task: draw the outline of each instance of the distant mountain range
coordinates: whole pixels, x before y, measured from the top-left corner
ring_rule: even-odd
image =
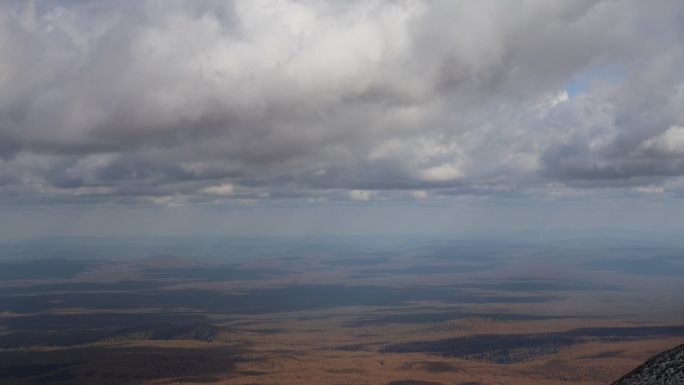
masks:
[[[684,385],[684,344],[672,349],[664,352],[654,357],[613,383],[612,385]]]

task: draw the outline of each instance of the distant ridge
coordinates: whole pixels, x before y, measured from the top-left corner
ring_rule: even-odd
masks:
[[[684,385],[684,344],[672,349],[664,352],[655,356],[644,363],[611,385]]]
[[[143,325],[126,328],[116,332],[104,338],[103,341],[113,342],[118,341],[147,340],[191,340],[209,342],[215,341],[218,335],[224,330],[216,326],[205,324],[175,325],[164,323],[159,324]]]

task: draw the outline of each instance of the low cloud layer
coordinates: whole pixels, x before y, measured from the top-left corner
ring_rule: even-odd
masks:
[[[7,1],[0,4],[0,170],[0,201],[9,204],[59,203],[181,205],[204,204],[251,204],[262,201],[295,200],[303,202],[448,199],[456,195],[548,197],[604,189],[618,193],[681,195],[684,188],[684,4],[677,0],[653,3],[638,1],[429,1],[220,1],[164,2],[150,1],[94,2],[57,0],[41,2]]]

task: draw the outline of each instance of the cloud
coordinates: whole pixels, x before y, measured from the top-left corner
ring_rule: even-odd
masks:
[[[684,58],[681,1],[662,1],[657,8],[641,2],[584,1],[478,2],[351,1],[347,2],[280,1],[95,3],[62,0],[54,2],[9,1],[0,4],[0,125],[0,200],[11,203],[55,201],[181,205],[224,200],[338,200],[341,193],[352,199],[368,200],[371,195],[394,198],[418,191],[437,191],[416,197],[507,194],[553,196],[562,189],[656,187],[684,174],[684,110]],[[568,92],[569,85],[582,78],[592,78],[580,92]]]
[[[210,195],[219,196],[224,197],[229,196],[233,193],[234,185],[226,183],[220,185],[208,187],[203,189],[203,192]]]
[[[349,190],[349,195],[352,200],[361,201],[368,201],[370,200],[371,192],[366,190],[351,190],[350,192]]]
[[[659,136],[645,140],[640,147],[646,152],[652,152],[664,156],[672,156],[676,157],[684,155],[684,126],[672,126]]]
[[[426,191],[420,190],[416,190],[414,191],[410,191],[409,194],[415,198],[418,199],[423,199],[427,198],[428,195]]]

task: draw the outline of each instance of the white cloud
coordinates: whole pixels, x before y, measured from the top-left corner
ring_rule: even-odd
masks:
[[[366,190],[352,190],[350,191],[349,192],[349,196],[352,200],[361,201],[369,201],[371,196],[371,192]]]
[[[550,108],[554,107],[560,103],[566,102],[569,98],[569,93],[565,90],[553,93],[544,93],[539,100],[537,104],[537,108]]]
[[[27,202],[56,196],[55,191],[97,191],[102,202],[177,201],[179,193],[187,204],[225,197],[241,199],[298,199],[322,202],[339,198],[340,191],[349,191],[350,199],[369,200],[375,190],[382,197],[443,188],[475,195],[514,190],[547,196],[585,187],[650,187],[684,175],[684,54],[679,16],[684,10],[682,2],[665,0],[656,7],[640,2],[584,1],[535,2],[290,1],[178,2],[163,5],[149,0],[132,4],[73,2],[52,3],[11,1],[0,4],[0,116],[0,195]],[[604,74],[612,80],[596,83],[571,98],[563,88],[587,72]]]
[[[665,190],[664,186],[640,186],[635,188],[636,191],[643,194],[661,194],[665,192]]]
[[[428,195],[426,191],[422,190],[417,190],[409,192],[411,196],[412,196],[417,199],[423,199],[427,198]]]
[[[418,173],[420,178],[425,181],[432,182],[450,181],[458,178],[463,175],[461,171],[456,167],[452,164],[441,164],[443,165],[427,168],[419,171]]]
[[[164,206],[175,208],[182,206],[185,198],[180,196],[166,196],[164,197],[149,197],[149,201],[155,205]]]
[[[647,151],[655,151],[664,155],[679,156],[684,155],[684,126],[672,126],[661,134],[653,138],[647,140],[643,142],[642,147]]]
[[[233,192],[235,187],[233,184],[225,183],[224,184],[208,187],[202,190],[205,194],[217,196],[222,197],[230,196]]]

